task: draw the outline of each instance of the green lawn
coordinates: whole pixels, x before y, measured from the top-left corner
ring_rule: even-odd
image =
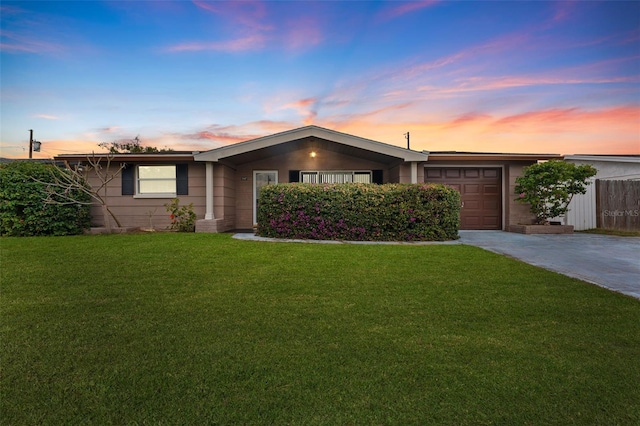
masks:
[[[458,245],[411,246],[294,244],[235,241],[229,235],[161,233],[157,234],[1,239],[1,322],[0,423],[5,424],[430,424],[439,425],[520,424],[573,424],[640,425],[640,301],[473,247]]]

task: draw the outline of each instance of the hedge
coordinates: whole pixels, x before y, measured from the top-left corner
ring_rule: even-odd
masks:
[[[362,241],[444,241],[458,238],[460,203],[460,195],[455,189],[439,184],[315,184],[294,183],[272,185],[263,187],[259,196],[258,211],[258,236],[275,238]]]
[[[56,174],[65,173],[65,171],[51,164],[19,161],[0,165],[0,235],[7,236],[73,235],[82,233],[84,228],[90,228],[90,206],[77,204],[48,204],[43,201],[47,196],[45,182],[52,182]],[[72,195],[79,201],[89,202],[89,195],[80,192]]]

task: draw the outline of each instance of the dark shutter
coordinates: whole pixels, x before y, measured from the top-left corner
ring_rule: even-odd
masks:
[[[383,184],[383,170],[372,170],[372,183],[379,184]]]
[[[188,164],[176,164],[176,195],[188,195]]]
[[[121,178],[122,182],[121,187],[121,195],[135,195],[135,166],[132,164],[125,164],[125,166],[121,172]]]
[[[299,177],[300,175],[300,171],[298,170],[289,170],[289,183],[295,183],[300,181]]]

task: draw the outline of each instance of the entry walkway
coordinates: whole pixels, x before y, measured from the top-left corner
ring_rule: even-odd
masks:
[[[459,231],[460,239],[452,242],[398,243],[386,242],[382,243],[366,242],[357,242],[361,244],[392,244],[415,245],[442,244],[464,244],[476,246],[493,252],[512,257],[533,265],[537,266],[604,287],[640,299],[640,237],[622,237],[577,233],[569,235],[528,235],[498,231]],[[248,240],[342,244],[346,242],[307,240],[280,240],[258,237],[250,233],[234,235],[234,238]]]

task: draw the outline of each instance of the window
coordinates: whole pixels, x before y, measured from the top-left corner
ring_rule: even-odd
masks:
[[[340,172],[332,171],[304,171],[300,173],[300,181],[304,183],[371,183],[371,171],[338,171]]]
[[[188,195],[189,186],[188,175],[188,164],[154,165],[144,165],[126,164],[122,172],[122,195],[131,195],[142,198],[169,198],[178,195]]]
[[[165,165],[143,166],[138,166],[137,183],[137,194],[143,195],[150,194],[167,194],[172,195],[176,194],[176,166],[172,165]]]

